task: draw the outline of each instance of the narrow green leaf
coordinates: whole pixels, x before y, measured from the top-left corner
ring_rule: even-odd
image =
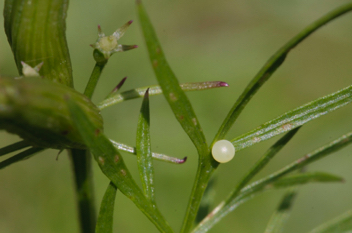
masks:
[[[18,142],[17,142],[13,144],[6,146],[0,149],[0,156],[5,155],[12,152],[25,148],[30,146],[30,143],[26,142],[28,141],[23,140]]]
[[[256,196],[264,191],[274,190],[279,188],[283,188],[292,187],[297,185],[301,185],[312,182],[335,182],[343,180],[336,176],[325,174],[313,174],[309,177],[302,174],[296,175],[295,179],[290,179],[290,182],[284,182],[288,185],[273,185],[266,183],[257,183],[249,188],[244,188],[241,192],[241,194],[227,204],[225,202],[221,202],[192,232],[195,233],[203,233],[208,231],[217,223],[240,205]],[[276,177],[277,181],[280,177]],[[326,177],[330,176],[330,178]]]
[[[25,159],[27,159],[31,157],[37,153],[44,150],[44,148],[42,148],[32,147],[9,158],[5,160],[0,162],[0,169],[2,169],[8,166],[13,164],[14,163],[21,161]]]
[[[159,84],[160,85],[164,95],[181,126],[191,139],[197,149],[200,156],[204,156],[208,154],[209,150],[203,133],[201,127],[190,103],[187,97],[182,90],[176,77],[170,67],[165,57],[158,39],[153,27],[141,1],[137,1],[137,5],[139,20],[149,53],[150,60]]]
[[[117,188],[113,183],[114,182],[110,182],[102,200],[98,218],[95,231],[97,233],[112,233],[113,231],[113,219],[115,200],[116,196]]]
[[[223,201],[197,226],[193,232],[207,232],[214,225],[220,221],[224,217],[235,209],[240,205],[245,202],[251,199],[259,194],[264,191],[269,190],[276,188],[283,188],[283,186],[279,186],[275,187],[272,184],[287,174],[305,166],[334,152],[348,145],[352,142],[352,132],[350,132],[337,139],[326,145],[306,155],[287,166],[274,173],[247,186],[243,188],[238,196],[231,200],[226,203]]]
[[[98,128],[93,125],[89,120],[86,115],[76,103],[70,99],[68,99],[68,103],[70,111],[71,117],[80,133],[83,140],[89,148],[103,173],[114,183],[114,185],[140,209],[161,232],[173,232],[168,224],[158,210],[153,208],[152,203],[147,200],[142,192],[133,179],[130,173],[124,163],[123,159],[119,153],[111,143]]]
[[[309,103],[298,108],[288,112],[280,116],[275,119],[265,123],[257,128],[247,133],[235,138],[231,140],[236,149],[236,152],[252,145],[271,138],[275,136],[293,129],[319,117],[324,115],[348,104],[352,101],[352,85],[339,91],[334,93],[318,99]]]
[[[162,94],[162,90],[160,86],[156,85],[152,86],[146,87],[143,87],[130,90],[120,93],[114,92],[107,96],[107,98],[98,104],[98,108],[102,110],[103,109],[114,105],[120,103],[124,101],[143,97],[145,92],[149,87],[149,96],[157,95]],[[227,87],[228,85],[227,83],[219,81],[210,81],[208,82],[183,83],[179,85],[183,91],[191,91],[204,90],[221,87]]]
[[[311,231],[309,232],[312,233],[348,233],[352,232],[352,210],[350,210],[345,213],[332,220],[325,223]]]
[[[137,9],[140,23],[149,53],[150,60],[159,84],[162,88],[163,94],[168,102],[176,118],[195,146],[199,156],[199,160],[197,172],[195,180],[181,231],[182,232],[189,232],[195,220],[202,197],[208,182],[214,170],[219,165],[212,157],[202,130],[197,118],[187,97],[181,88],[177,79],[167,62],[153,27],[143,5],[140,0],[137,0]]]
[[[155,190],[154,185],[154,170],[153,165],[151,148],[150,131],[150,122],[149,103],[149,99],[148,90],[147,90],[144,97],[142,105],[140,110],[140,114],[138,119],[137,132],[136,143],[137,159],[139,174],[141,179],[143,190],[145,195],[148,200],[155,204],[155,199],[154,194]]]
[[[296,174],[285,177],[284,177],[273,183],[274,188],[275,187],[286,187],[305,184],[309,182],[342,182],[343,178],[338,176],[326,173],[320,172],[306,172],[304,173]]]
[[[157,153],[152,152],[152,157],[155,159],[165,162],[167,162],[175,164],[182,164],[186,162],[187,158],[188,157],[185,157],[182,159],[177,158],[168,156],[163,154]],[[114,146],[116,149],[121,150],[127,152],[131,154],[137,155],[136,148],[134,147],[128,146],[128,145],[117,142],[114,141],[110,139],[110,141]]]
[[[267,225],[266,229],[264,233],[282,233],[284,228],[284,226],[288,219],[290,215],[292,208],[292,206],[296,196],[297,196],[296,187],[289,189],[285,194],[280,204],[277,209],[273,214],[270,219]]]
[[[257,174],[261,171],[278,152],[288,143],[297,132],[300,128],[296,128],[285,135],[272,146],[256,163],[240,181],[236,187],[226,200],[225,202],[226,204],[230,202],[238,195],[243,187]]]
[[[251,81],[245,89],[244,91],[235,103],[220,127],[218,132],[213,141],[214,144],[218,139],[223,139],[231,127],[247,104],[254,95],[259,89],[271,76],[276,70],[284,61],[288,53],[296,46],[311,34],[318,29],[329,22],[342,15],[352,10],[352,4],[350,3],[342,6],[332,11],[319,19],[304,29],[298,34],[289,41],[274,54],[264,65],[261,69]]]
[[[73,87],[72,71],[70,58],[65,35],[66,25],[65,21],[67,13],[68,4],[68,0],[53,0],[49,1],[43,0],[32,0],[29,2],[26,0],[6,0],[4,10],[5,26],[5,30],[8,40],[13,52],[19,73],[22,74],[22,67],[21,60],[33,67],[42,62],[45,62],[39,73],[47,79]]]

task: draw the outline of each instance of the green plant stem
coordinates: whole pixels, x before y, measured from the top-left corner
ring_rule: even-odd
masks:
[[[80,228],[82,233],[95,233],[96,213],[94,197],[93,180],[92,171],[91,156],[88,150],[71,149],[69,152],[71,159],[73,168],[78,207],[79,212]]]
[[[75,179],[78,207],[80,223],[81,233],[95,233],[96,217],[96,212],[94,194],[94,190],[91,159],[92,161],[91,155],[88,150],[71,149],[69,152],[71,158]],[[84,93],[89,99],[91,99],[101,74],[107,62],[107,60],[104,62],[98,62],[96,63],[89,80]]]
[[[95,89],[101,74],[107,62],[107,60],[104,62],[98,62],[96,63],[89,80],[85,90],[84,93],[87,97],[91,99],[93,95]]]
[[[218,164],[212,160],[210,156],[206,156],[204,157],[200,157],[199,159],[196,177],[193,187],[190,200],[188,204],[181,232],[184,233],[190,232],[196,218],[201,201],[206,188],[209,181]]]

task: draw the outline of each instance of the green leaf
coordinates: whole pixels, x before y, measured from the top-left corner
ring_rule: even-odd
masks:
[[[158,210],[153,208],[152,203],[147,200],[142,192],[133,179],[130,173],[124,163],[123,159],[119,153],[111,143],[104,135],[101,130],[100,130],[91,123],[86,115],[76,103],[70,99],[68,99],[68,103],[70,110],[71,117],[74,122],[84,141],[90,150],[102,171],[114,184],[114,185],[140,209],[161,232],[173,232],[168,224]]]
[[[42,148],[32,147],[9,158],[5,160],[0,162],[0,169],[2,169],[8,166],[13,164],[14,163],[21,161],[25,159],[27,159],[31,157],[37,153],[44,150],[44,148]]]
[[[10,145],[4,147],[0,149],[0,156],[2,156],[15,151],[31,146],[29,145],[31,144],[24,140],[22,141],[20,141]]]
[[[162,89],[163,93],[171,108],[176,118],[195,146],[199,156],[199,160],[197,172],[192,190],[183,225],[181,232],[188,232],[192,226],[197,214],[202,197],[208,182],[214,170],[219,165],[212,157],[202,130],[197,118],[187,97],[181,88],[177,79],[167,62],[151,22],[140,0],[137,0],[137,8],[139,19],[148,50],[151,63],[157,78],[158,82]]]
[[[332,220],[325,223],[311,231],[309,232],[312,233],[350,233],[352,230],[352,210],[350,210],[345,213]]]
[[[210,229],[224,217],[234,210],[240,205],[258,195],[263,191],[270,190],[278,188],[282,188],[284,186],[278,186],[274,187],[272,184],[280,179],[284,176],[291,172],[295,171],[336,151],[339,150],[348,145],[352,142],[352,132],[346,134],[326,145],[306,155],[287,166],[274,173],[247,186],[242,189],[238,196],[231,200],[221,202],[193,231],[198,233],[202,232],[206,232]],[[292,185],[296,185],[296,183],[292,183]]]
[[[326,173],[320,172],[306,172],[304,173],[296,174],[285,177],[284,177],[273,183],[274,188],[275,187],[288,187],[296,185],[300,185],[305,184],[309,182],[342,182],[343,178],[338,176]]]
[[[201,127],[190,103],[184,92],[183,92],[177,79],[167,62],[153,27],[141,1],[137,1],[137,5],[139,20],[148,50],[151,63],[159,84],[160,85],[164,95],[170,106],[176,118],[179,122],[184,130],[191,139],[197,149],[200,156],[204,156],[208,155],[209,150],[203,133]]]
[[[175,164],[182,164],[186,162],[187,158],[188,157],[185,157],[182,159],[177,158],[168,156],[163,154],[157,153],[152,152],[152,157],[155,159],[165,162],[167,162]],[[116,142],[110,139],[110,141],[114,146],[115,148],[119,150],[124,151],[131,154],[137,155],[136,148],[134,147],[132,147],[122,143]]]
[[[145,94],[139,116],[138,121],[137,130],[136,145],[137,157],[137,161],[139,173],[141,180],[144,194],[148,200],[155,204],[155,199],[154,194],[155,190],[154,185],[154,171],[152,157],[150,135],[150,121],[149,104],[149,100],[148,89]]]
[[[112,182],[110,182],[104,195],[101,205],[97,222],[95,232],[98,233],[112,233],[113,231],[113,217],[115,201],[116,196],[117,188]]]
[[[290,189],[290,190],[286,192],[280,204],[277,209],[273,214],[270,219],[267,225],[266,229],[264,233],[282,233],[283,231],[284,225],[287,221],[290,215],[292,208],[292,206],[296,196],[297,196],[296,187]]]
[[[247,86],[244,91],[235,103],[220,127],[218,132],[213,141],[214,144],[218,139],[223,139],[231,127],[247,104],[254,95],[259,89],[271,76],[276,70],[284,61],[288,53],[296,46],[311,34],[318,29],[329,22],[342,15],[352,10],[352,4],[350,3],[342,6],[332,11],[311,24],[304,29],[298,34],[289,41],[274,54],[264,65]]]
[[[236,149],[236,152],[245,148],[253,145],[260,142],[271,138],[275,136],[293,129],[319,117],[324,115],[348,104],[352,101],[352,85],[337,92],[318,99],[300,107],[284,114],[271,121],[267,122],[253,130],[247,133],[235,138],[231,140]]]
[[[68,0],[53,0],[49,1],[33,0],[29,2],[26,0],[6,0],[4,10],[5,26],[5,30],[8,40],[13,52],[19,73],[22,74],[22,69],[21,60],[33,67],[42,62],[45,62],[39,73],[47,79],[73,87],[72,71],[70,58],[65,35],[66,25],[65,21],[67,13],[68,4]]]
[[[162,94],[162,90],[160,86],[156,85],[152,86],[146,87],[143,87],[134,89],[122,92],[122,93],[113,92],[104,100],[98,104],[98,108],[102,110],[103,109],[122,102],[124,101],[143,97],[145,92],[149,87],[149,96],[157,95]],[[212,81],[208,82],[202,82],[188,83],[184,83],[180,84],[181,89],[184,91],[191,91],[204,90],[221,87],[227,87],[228,85],[227,83],[219,81]]]
[[[206,232],[209,230],[224,217],[234,210],[240,205],[256,196],[264,191],[273,190],[280,188],[285,188],[305,184],[311,182],[333,182],[342,181],[342,179],[336,176],[325,173],[321,173],[319,174],[311,174],[307,175],[301,174],[296,175],[294,179],[287,178],[291,182],[287,182],[283,181],[288,185],[273,185],[266,183],[255,183],[248,188],[244,188],[241,192],[241,194],[232,200],[228,203],[222,202],[191,232],[196,233],[201,233]],[[278,179],[280,178],[276,177]]]
[[[300,128],[296,128],[285,135],[272,146],[256,163],[240,181],[236,187],[226,200],[225,203],[227,204],[237,196],[240,192],[243,187],[257,174],[263,169],[280,150],[288,143],[297,132]]]

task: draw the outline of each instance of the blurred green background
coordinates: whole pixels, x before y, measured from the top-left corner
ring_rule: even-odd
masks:
[[[225,0],[211,1],[190,0],[168,1],[157,0],[151,1],[145,0],[145,4],[170,64],[181,82],[211,81],[216,80],[228,82],[231,87],[187,94],[193,105],[207,139],[210,142],[230,108],[247,84],[271,55],[287,41],[314,20],[342,4],[351,1],[338,1],[318,0],[304,1],[292,0],[288,1],[274,0],[270,1],[248,0],[229,1]],[[289,110],[350,85],[352,74],[352,13],[348,13],[316,32],[291,52],[283,65],[263,87],[252,100],[226,138],[231,139]],[[0,233],[78,232],[78,227],[70,161],[64,152],[56,159],[58,151],[48,150],[46,152],[2,170],[0,176]],[[73,67],[75,87],[82,92],[94,65],[90,44],[97,39],[97,24],[101,25],[104,32],[108,35],[131,19],[135,20],[120,42],[124,44],[138,44],[138,49],[114,55],[108,63],[94,98],[95,104],[103,99],[123,77],[129,76],[122,90],[154,84],[156,80],[150,65],[136,15],[134,1],[70,1],[67,22],[67,36]],[[159,207],[176,232],[180,228],[195,174],[197,161],[196,150],[173,116],[162,96],[151,98],[151,131],[153,150],[180,158],[187,156],[188,162],[180,166],[155,161],[156,196]],[[344,177],[347,182],[340,184],[312,184],[301,187],[290,219],[284,232],[290,233],[305,232],[347,210],[352,208],[352,147],[350,146],[310,166],[309,171],[327,171]],[[339,110],[305,125],[288,145],[257,177],[261,177],[278,169],[320,146],[351,130],[352,105]],[[272,212],[276,208],[284,190],[264,194],[242,205],[213,228],[210,232],[239,232],[252,233],[263,232]],[[237,153],[234,160],[219,167],[217,175],[215,204],[219,203],[232,189],[241,176],[278,138],[278,137]],[[105,133],[114,140],[134,146],[137,120],[141,99],[120,103],[102,112],[105,122]],[[115,210],[115,232],[158,232],[147,219],[127,198],[118,193]],[[3,31],[0,35],[0,74],[12,76],[17,75],[14,60]],[[98,204],[109,182],[94,164],[96,199]],[[135,157],[122,153],[137,182],[139,182]],[[16,136],[1,132],[1,147],[19,140]],[[4,5],[4,0],[0,0],[0,6]]]

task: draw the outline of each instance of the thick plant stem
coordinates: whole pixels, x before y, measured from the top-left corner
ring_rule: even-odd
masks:
[[[87,97],[91,99],[93,95],[95,89],[101,74],[107,62],[107,60],[104,62],[98,62],[96,63],[89,80],[85,90],[84,93]]]
[[[81,233],[95,233],[96,213],[94,197],[93,181],[92,170],[92,166],[91,162],[92,158],[89,151],[85,150],[71,149],[69,152],[71,159],[73,168],[78,207],[79,214],[79,218]]]

